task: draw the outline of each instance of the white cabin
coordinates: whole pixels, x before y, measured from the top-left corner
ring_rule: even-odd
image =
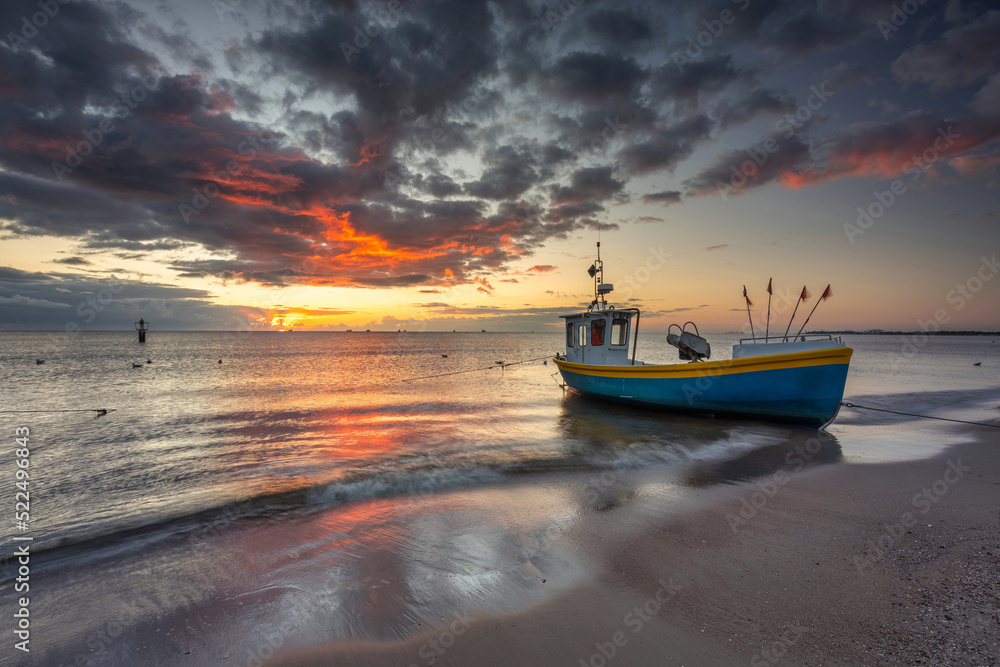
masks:
[[[574,363],[616,366],[632,365],[632,359],[630,355],[630,345],[634,336],[632,318],[638,316],[638,309],[616,309],[611,306],[578,314],[559,316],[566,320],[566,361]]]

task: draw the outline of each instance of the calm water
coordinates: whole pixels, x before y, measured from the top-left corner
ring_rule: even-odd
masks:
[[[320,522],[308,530],[354,536],[338,546],[344,554],[367,540],[372,554],[391,542],[425,539],[441,526],[380,539],[379,526],[400,512],[399,500],[465,487],[502,489],[522,479],[544,480],[573,471],[673,470],[679,486],[738,481],[762,474],[788,449],[816,432],[756,422],[672,416],[600,404],[563,392],[553,364],[539,362],[404,383],[404,379],[551,355],[561,349],[562,334],[332,333],[249,334],[152,332],[143,346],[129,333],[0,333],[0,378],[3,410],[110,408],[111,414],[0,414],[12,451],[15,426],[31,430],[31,526],[38,576],[64,577],[47,599],[73,605],[94,592],[84,573],[89,564],[114,562],[123,581],[154,569],[168,582],[142,596],[158,598],[157,613],[191,602],[170,602],[171,568],[186,568],[174,580],[206,575],[208,590],[238,573],[212,575],[219,559],[176,564],[178,541],[197,534],[228,555],[262,543],[232,536],[279,525],[264,542],[280,539],[303,545],[297,563],[310,562],[304,535],[274,537],[289,521]],[[852,336],[846,340],[855,350],[845,398],[859,404],[973,420],[995,420],[1000,414],[1000,344],[987,337],[943,337],[926,340],[881,336]],[[823,440],[825,449],[815,462],[918,457],[935,453],[958,428],[875,412],[844,410]],[[302,581],[264,557],[248,565],[237,597],[266,587],[259,581]],[[648,363],[673,361],[660,334],[642,339],[638,357]],[[49,636],[82,637],[94,632],[85,619],[62,618]],[[367,617],[336,632],[343,636],[380,636],[383,626]],[[12,458],[5,457],[0,478],[0,497],[14,498]],[[735,336],[710,336],[716,358],[727,358]],[[390,634],[405,635],[408,611],[395,616]],[[12,523],[3,522],[4,554],[11,553]],[[10,595],[10,569],[2,581],[4,595]],[[453,529],[467,536],[470,525]]]

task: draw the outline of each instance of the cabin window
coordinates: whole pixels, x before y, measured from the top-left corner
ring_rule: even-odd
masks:
[[[626,346],[628,342],[628,319],[619,319],[615,318],[612,323],[610,345]]]
[[[587,327],[585,324],[581,324],[578,329],[579,336],[578,337],[579,347],[585,347],[587,343]]]
[[[591,344],[594,346],[603,346],[604,342],[606,322],[603,320],[593,320],[591,326]]]
[[[572,323],[567,323],[567,347],[574,347],[574,332],[575,325]]]

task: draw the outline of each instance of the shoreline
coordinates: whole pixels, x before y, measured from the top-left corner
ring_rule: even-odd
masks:
[[[780,468],[754,481],[691,489],[693,504],[665,517],[650,516],[666,502],[663,497],[646,502],[643,487],[656,484],[655,470],[623,474],[607,490],[612,501],[581,517],[560,538],[558,548],[583,565],[587,574],[550,598],[516,612],[471,613],[467,628],[452,617],[416,636],[390,641],[341,641],[281,651],[262,663],[271,666],[346,664],[463,665],[468,664],[503,664],[632,665],[657,664],[808,664],[812,665],[945,664],[996,665],[1000,652],[1000,449],[993,428],[961,429],[968,440],[930,458],[915,461],[826,465],[790,473]],[[539,587],[547,577],[545,566],[539,568]]]

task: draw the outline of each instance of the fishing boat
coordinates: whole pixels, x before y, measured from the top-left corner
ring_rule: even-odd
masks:
[[[597,259],[588,272],[594,280],[594,299],[585,312],[561,316],[566,322],[566,352],[554,359],[567,387],[576,392],[602,400],[668,411],[762,419],[824,428],[835,419],[841,405],[852,351],[838,336],[802,334],[745,338],[733,347],[731,359],[710,361],[711,347],[692,322],[669,327],[666,342],[676,348],[683,363],[667,364],[648,364],[636,359],[641,312],[635,307],[617,308],[606,300],[614,285],[605,282],[599,242]]]

